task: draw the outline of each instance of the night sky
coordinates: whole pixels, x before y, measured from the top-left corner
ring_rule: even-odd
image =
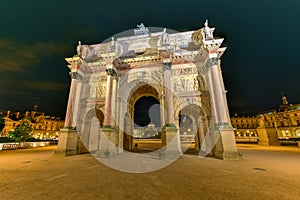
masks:
[[[39,104],[39,109],[49,114],[64,117],[66,108],[70,79],[67,66],[64,58],[73,56],[76,52],[76,47],[79,40],[84,44],[91,44],[100,43],[113,35],[126,30],[136,28],[136,24],[143,22],[148,27],[165,27],[179,31],[195,30],[203,27],[204,20],[208,19],[210,27],[216,27],[215,36],[225,37],[223,45],[228,47],[222,58],[222,67],[225,86],[228,91],[227,95],[230,113],[251,113],[279,107],[281,92],[285,93],[290,103],[300,103],[299,81],[300,69],[299,61],[300,57],[300,22],[300,1],[292,0],[253,0],[249,1],[225,0],[166,1],[162,0],[116,1],[88,0],[84,1],[70,0],[26,0],[2,0],[0,8],[1,25],[0,36],[0,110],[6,110],[23,111],[32,109],[35,103]]]

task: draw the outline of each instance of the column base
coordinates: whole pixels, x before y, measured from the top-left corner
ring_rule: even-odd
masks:
[[[227,152],[219,151],[215,151],[214,153],[214,157],[219,158],[217,159],[228,160],[241,160],[243,159],[242,154],[241,154],[238,152]]]
[[[175,159],[176,158],[180,157],[182,154],[180,142],[180,137],[178,134],[178,130],[175,125],[176,124],[166,124],[164,128],[163,129],[163,134],[162,141],[164,146],[162,151],[159,154],[159,158]]]
[[[119,153],[119,150],[117,141],[117,131],[114,129],[110,127],[103,127],[101,132],[99,146],[99,150],[94,154],[98,157],[105,158],[110,157]]]
[[[227,160],[241,160],[243,155],[238,152],[237,151],[234,133],[234,129],[233,127],[229,125],[225,126],[216,126],[215,130],[214,131],[214,135],[219,137],[213,149],[213,156],[220,159]]]
[[[201,158],[208,157],[213,157],[213,155],[212,151],[208,152],[204,151],[201,151],[201,148],[198,154]]]
[[[60,130],[60,134],[59,137],[57,150],[55,152],[56,155],[68,156],[75,155],[79,154],[79,138],[76,130],[74,129],[76,128],[64,128]]]
[[[176,159],[180,157],[181,155],[182,157],[182,155],[181,151],[169,151],[171,150],[167,151],[163,150],[160,152],[159,153],[159,159]]]

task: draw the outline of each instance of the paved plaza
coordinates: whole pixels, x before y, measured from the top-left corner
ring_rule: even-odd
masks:
[[[10,199],[14,200],[39,199],[148,199],[272,199],[289,199],[293,200],[300,199],[300,148],[294,147],[264,147],[256,145],[249,145],[239,144],[238,149],[243,155],[244,159],[239,161],[225,161],[207,157],[202,160],[195,155],[186,154],[169,166],[157,171],[139,174],[124,173],[107,167],[88,154],[67,157],[55,156],[54,152],[57,146],[52,146],[19,150],[0,150],[0,200]]]

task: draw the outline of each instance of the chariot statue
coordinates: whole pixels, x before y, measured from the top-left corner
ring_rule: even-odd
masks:
[[[141,35],[148,34],[149,33],[149,29],[146,27],[145,26],[142,22],[139,26],[138,24],[136,29],[134,29],[134,35]]]

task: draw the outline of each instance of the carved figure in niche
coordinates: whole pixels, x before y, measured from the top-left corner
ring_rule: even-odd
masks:
[[[176,80],[174,86],[174,91],[179,92],[183,91],[183,88],[181,80]]]
[[[194,80],[194,84],[193,87],[194,91],[198,91],[199,87],[199,83],[197,79],[196,78],[192,79]]]
[[[194,89],[194,80],[192,79],[187,79],[188,89],[187,87],[188,91],[193,91]]]
[[[186,87],[186,80],[185,79],[181,79],[181,82],[182,90],[185,90],[185,92],[187,88]]]
[[[96,96],[96,92],[97,86],[91,86],[90,91],[90,95],[91,97],[95,97]]]
[[[199,75],[198,78],[198,83],[199,89],[200,91],[204,91],[205,89],[205,85],[203,77]]]

